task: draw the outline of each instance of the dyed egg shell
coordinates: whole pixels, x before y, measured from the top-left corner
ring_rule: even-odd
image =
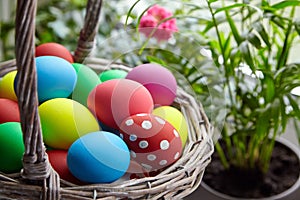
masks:
[[[139,83],[131,80],[123,79],[112,79],[114,80],[109,80],[100,84],[89,94],[88,101],[88,107],[97,117],[103,124],[114,129],[118,129],[119,126],[124,119],[132,115],[139,113],[151,113],[153,109],[153,101],[151,95],[147,89]]]
[[[74,89],[76,84],[77,79],[77,75],[75,70],[71,64],[65,60],[61,58],[54,56],[42,56],[35,59],[36,63],[37,77],[37,84],[38,98],[40,103],[50,99],[57,98],[66,98],[70,96]],[[14,83],[15,91],[18,86],[18,79],[16,78]]]
[[[146,87],[148,89],[152,96],[155,105],[163,106],[164,105],[171,105],[173,102],[176,96],[177,85],[176,80],[172,73],[167,69],[157,64],[143,64],[134,68],[130,71],[126,77],[126,79],[128,79],[136,81],[140,83]]]
[[[86,106],[87,106],[87,99],[90,92],[99,84],[100,84],[100,80],[98,76],[93,70],[86,66],[82,64],[76,63],[72,63],[73,66],[76,71],[77,75],[77,80],[76,85],[72,94],[72,99]]]
[[[22,159],[25,149],[23,142],[22,132],[20,123],[18,122],[8,122],[6,123],[0,124],[0,171],[6,173],[12,173],[19,172],[22,167]]]
[[[0,98],[0,125],[1,123],[10,122],[20,122],[20,115],[19,110],[18,103],[9,99]]]
[[[121,79],[126,77],[127,73],[127,72],[123,70],[113,69],[111,70],[103,71],[103,72],[99,74],[99,79],[100,77],[101,82],[104,82],[108,80],[117,79]]]
[[[17,101],[17,97],[14,88],[14,82],[17,72],[16,70],[8,73],[1,79],[0,80],[0,98],[5,98],[10,99],[14,101]]]
[[[59,174],[60,178],[61,178],[72,183],[79,184],[81,184],[81,182],[71,174],[67,165],[67,155],[68,151],[66,150],[49,150],[45,152],[47,152],[50,163],[54,170]]]
[[[57,43],[45,43],[36,47],[35,55],[36,57],[43,56],[54,56],[62,58],[71,63],[75,62],[74,61],[72,56],[68,49],[62,45]]]
[[[169,106],[162,106],[154,109],[152,113],[153,114],[162,118],[172,124],[173,126],[178,132],[180,136],[182,142],[182,146],[184,147],[186,143],[188,135],[188,126],[186,121],[183,115],[180,111],[173,107]]]
[[[127,146],[123,140],[119,137],[112,133],[103,131],[98,131],[83,136],[77,140],[73,143],[68,151],[67,159],[67,163],[70,170],[73,175],[80,180],[85,182],[92,183],[110,183],[122,177],[128,169],[130,161],[130,154]]]
[[[88,133],[101,130],[100,129],[97,121],[93,115],[86,107],[79,103],[73,100],[64,98],[56,98],[45,102],[39,106],[39,111],[43,133],[43,137],[45,144],[53,148],[60,149],[68,149],[73,142],[80,137]]]
[[[36,58],[37,78],[37,84],[39,103],[43,102],[50,99],[57,98],[65,98],[69,96],[73,91],[75,87],[77,79],[76,71],[70,63],[63,59],[58,57],[52,56],[43,56]]]
[[[128,146],[131,152],[131,158],[140,164],[145,170],[149,171],[155,171],[165,167],[173,163],[181,156],[182,150],[182,145],[180,137],[177,131],[170,123],[159,117],[151,114],[138,114],[129,117],[123,121],[120,127],[121,131],[124,140]]]

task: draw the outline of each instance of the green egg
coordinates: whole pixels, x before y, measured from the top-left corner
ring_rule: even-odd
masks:
[[[82,104],[83,105],[87,106],[87,99],[89,94],[94,87],[101,83],[101,82],[97,74],[90,68],[89,67],[82,64],[76,63],[72,63],[73,66],[77,74],[77,82],[71,97],[74,100]]]
[[[9,122],[1,124],[0,125],[0,171],[6,173],[15,173],[20,171],[22,167],[22,157],[23,155],[25,150],[22,137],[22,133],[21,126],[19,122]]]
[[[103,72],[99,74],[100,81],[103,82],[108,81],[106,80],[117,79],[121,79],[126,77],[127,73],[127,72],[123,70],[113,69],[111,70],[103,71]]]

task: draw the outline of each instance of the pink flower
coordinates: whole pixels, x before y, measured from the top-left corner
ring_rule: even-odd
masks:
[[[156,39],[160,41],[163,40],[167,40],[172,36],[173,32],[177,32],[178,30],[177,26],[176,25],[176,19],[172,18],[164,22],[161,22],[164,20],[168,18],[172,17],[172,13],[164,8],[157,5],[155,5],[149,9],[145,15],[141,18],[139,26],[139,31],[144,34],[148,37],[152,36],[156,38]]]

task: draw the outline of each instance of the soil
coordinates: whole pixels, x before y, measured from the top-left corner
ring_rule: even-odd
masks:
[[[241,170],[236,168],[235,169],[225,170],[222,165],[218,155],[215,151],[212,156],[212,160],[210,164],[206,169],[205,174],[203,178],[203,182],[215,190],[220,192],[234,197],[245,198],[263,198],[272,196],[281,193],[291,187],[297,180],[299,176],[300,170],[300,163],[298,158],[293,151],[288,148],[284,145],[276,141],[273,152],[269,171],[264,175],[258,170],[254,170],[250,172]]]

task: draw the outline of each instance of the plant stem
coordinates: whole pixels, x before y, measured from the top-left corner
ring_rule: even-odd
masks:
[[[230,166],[226,158],[224,151],[221,146],[219,142],[217,141],[215,145],[216,150],[220,158],[221,162],[225,169],[229,169],[229,165]]]
[[[225,53],[225,50],[222,44],[223,44],[222,41],[221,36],[217,23],[213,10],[211,6],[211,4],[209,0],[207,0],[209,10],[212,16],[213,23],[215,28],[218,40],[219,45],[221,50],[221,52],[223,59],[223,65],[225,69],[224,68],[226,78],[226,82],[228,86],[228,88],[230,99],[231,104],[234,104],[233,96],[230,81],[229,76],[226,69],[228,67],[227,64]],[[222,1],[223,3],[225,2],[223,1]]]

